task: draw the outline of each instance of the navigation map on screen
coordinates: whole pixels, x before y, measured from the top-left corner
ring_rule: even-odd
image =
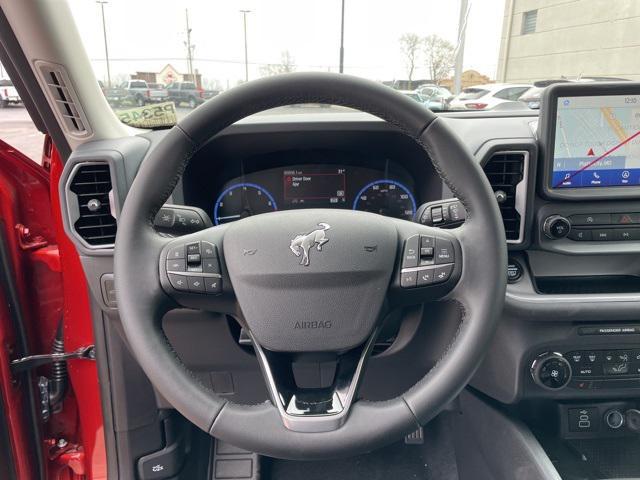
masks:
[[[584,188],[630,186],[640,186],[640,95],[611,95],[601,96],[560,97],[557,101],[557,112],[551,188]]]

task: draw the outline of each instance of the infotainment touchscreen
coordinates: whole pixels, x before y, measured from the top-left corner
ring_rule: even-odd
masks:
[[[556,103],[556,113],[552,163],[549,187],[553,189],[575,189],[617,187],[640,187],[640,95],[595,95],[593,96],[559,96],[554,99]]]

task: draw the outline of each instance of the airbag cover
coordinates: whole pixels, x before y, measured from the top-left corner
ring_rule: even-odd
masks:
[[[366,340],[378,320],[395,262],[397,246],[397,232],[392,222],[376,214],[345,210],[297,210],[256,215],[231,224],[224,236],[224,256],[234,290],[244,318],[256,339],[264,348],[275,351],[301,352],[306,351],[337,351],[355,347]]]

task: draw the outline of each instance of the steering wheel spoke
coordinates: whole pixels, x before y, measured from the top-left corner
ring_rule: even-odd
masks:
[[[287,352],[273,352],[262,347],[251,333],[249,333],[273,404],[277,408],[285,427],[292,431],[311,433],[324,432],[335,430],[342,426],[348,417],[350,408],[356,400],[358,389],[365,370],[366,364],[372,352],[378,332],[377,328],[363,344],[343,352],[335,353],[336,366],[332,384],[326,387],[302,388],[297,385],[293,370],[293,361],[298,356]]]

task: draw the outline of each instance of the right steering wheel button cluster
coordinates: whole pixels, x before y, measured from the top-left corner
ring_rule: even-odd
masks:
[[[222,280],[217,248],[214,244],[204,241],[185,244],[184,243],[173,246],[168,250],[166,264],[167,276],[172,287],[177,291],[202,294],[220,294],[222,290]]]
[[[400,274],[400,284],[402,288],[422,287],[446,282],[452,276],[455,259],[454,247],[450,240],[426,235],[414,235],[405,240],[403,254],[402,268]]]

